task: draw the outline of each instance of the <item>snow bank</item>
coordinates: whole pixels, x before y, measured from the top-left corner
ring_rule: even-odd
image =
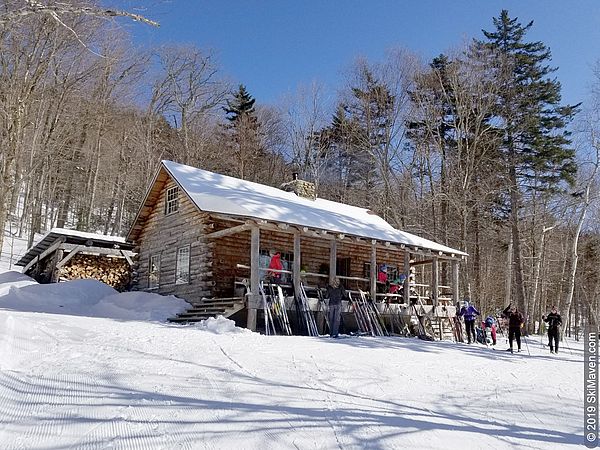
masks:
[[[37,282],[28,276],[16,271],[7,271],[9,272],[0,273],[0,296],[6,295],[9,291],[11,287],[19,288],[24,286],[33,285],[37,284]]]
[[[253,333],[250,330],[243,328],[236,327],[235,322],[226,318],[222,316],[218,316],[215,318],[209,318],[200,322],[195,325],[199,329],[217,334],[240,333]]]
[[[90,279],[76,280],[52,284],[38,284],[27,276],[13,272],[8,272],[0,275],[0,308],[9,309],[20,311],[73,315],[77,316],[100,317],[122,320],[140,320],[163,321],[186,309],[190,306],[185,301],[172,296],[161,296],[156,294],[140,292],[119,293],[111,287],[99,281]]]
[[[104,297],[98,306],[102,313],[101,317],[109,317],[121,319],[136,320],[163,321],[191,307],[187,302],[174,296],[164,296],[152,293],[138,292],[125,292]]]

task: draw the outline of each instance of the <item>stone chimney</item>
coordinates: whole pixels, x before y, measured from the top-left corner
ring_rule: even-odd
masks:
[[[297,196],[305,198],[312,200],[316,200],[316,193],[315,184],[313,183],[298,179],[298,173],[294,172],[292,181],[288,182],[282,184],[280,188],[287,192],[294,192]]]

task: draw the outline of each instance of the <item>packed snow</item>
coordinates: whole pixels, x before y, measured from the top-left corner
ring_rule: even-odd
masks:
[[[222,317],[186,327],[163,321],[182,307],[179,299],[143,293],[118,293],[96,281],[82,280],[41,286],[19,273],[0,274],[0,448],[4,449],[208,449],[365,449],[451,449],[514,448],[531,449],[580,448],[582,441],[583,364],[581,343],[567,341],[558,355],[550,355],[540,337],[528,339],[520,354],[505,353],[505,338],[500,336],[497,350],[481,346],[403,338],[346,337],[342,338],[265,336],[235,327],[233,322]]]

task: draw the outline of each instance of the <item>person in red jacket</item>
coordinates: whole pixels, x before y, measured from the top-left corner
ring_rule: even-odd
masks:
[[[281,280],[282,273],[277,271],[283,270],[283,265],[281,260],[281,256],[279,252],[276,252],[271,258],[268,268],[273,270],[268,270],[267,274],[273,281],[277,283]]]

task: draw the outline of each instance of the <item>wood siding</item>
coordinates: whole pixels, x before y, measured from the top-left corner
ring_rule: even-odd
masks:
[[[203,298],[212,296],[213,280],[213,260],[212,251],[215,243],[206,240],[205,235],[209,229],[208,224],[208,215],[199,211],[183,191],[179,191],[179,208],[177,212],[166,216],[164,209],[166,190],[177,185],[172,180],[168,180],[162,187],[152,211],[144,222],[137,239],[138,245],[137,270],[138,274],[136,288],[140,290],[148,290],[149,260],[151,255],[160,254],[160,270],[159,287],[149,291],[167,295],[175,295],[186,300],[191,303],[197,302]],[[181,284],[176,284],[175,280],[177,253],[178,248],[190,246],[190,264],[189,283]]]
[[[235,278],[250,278],[250,273],[248,269],[238,268],[238,264],[250,266],[250,231],[245,231],[217,239],[213,251],[214,262],[213,273],[215,282],[214,295],[218,297],[225,297],[234,295],[234,284]],[[330,244],[331,236],[321,237],[313,237],[302,235],[300,240],[301,250],[301,268],[304,272],[317,273],[324,267],[329,267]],[[366,241],[357,241],[349,238],[337,241],[337,259],[349,258],[350,264],[350,277],[369,277],[364,275],[365,265],[370,263],[371,243]],[[262,229],[260,233],[260,251],[274,251],[293,254],[294,246],[292,232]],[[398,249],[388,249],[383,246],[377,246],[377,265],[384,263],[395,266],[401,271],[403,270],[404,252]],[[239,225],[239,222],[220,220],[210,221],[215,225],[211,231],[219,231]],[[324,277],[305,277],[304,281],[308,284],[325,286],[329,280]],[[364,282],[353,280],[349,280],[344,283],[348,288],[359,288],[368,290],[369,282]]]

